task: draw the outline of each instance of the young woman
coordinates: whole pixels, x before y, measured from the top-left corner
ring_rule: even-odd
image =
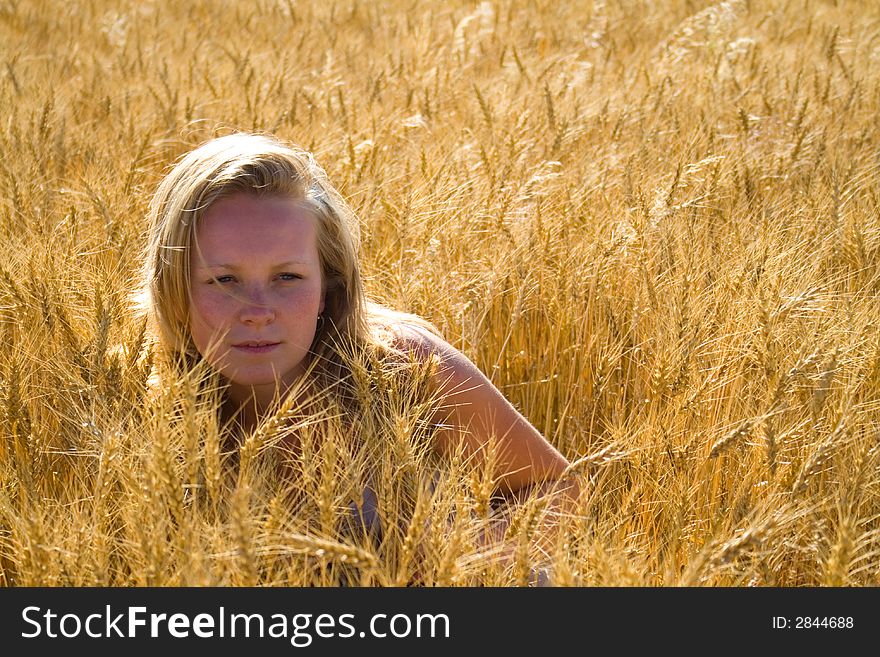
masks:
[[[233,134],[207,142],[184,156],[162,181],[152,201],[145,276],[147,307],[166,362],[186,369],[205,361],[225,383],[222,416],[241,431],[251,431],[288,395],[332,389],[347,373],[340,344],[373,354],[437,362],[431,379],[439,401],[433,415],[432,448],[441,456],[456,452],[479,458],[494,439],[494,484],[498,493],[509,495],[559,478],[570,464],[502,395],[468,358],[438,335],[427,321],[368,302],[364,293],[358,264],[359,222],[310,153],[265,135]]]

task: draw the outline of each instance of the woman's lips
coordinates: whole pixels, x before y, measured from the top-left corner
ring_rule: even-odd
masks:
[[[276,348],[281,343],[269,343],[259,346],[255,346],[243,344],[244,345],[233,345],[233,348],[241,352],[251,354],[260,354],[269,352]]]

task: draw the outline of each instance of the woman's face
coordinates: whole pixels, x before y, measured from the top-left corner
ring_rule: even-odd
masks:
[[[279,386],[288,387],[305,371],[307,353],[315,335],[318,317],[325,307],[321,270],[316,238],[316,219],[292,199],[280,196],[263,198],[241,193],[217,201],[208,208],[197,227],[196,242],[190,256],[192,301],[190,312],[191,335],[195,345],[205,359],[235,386],[252,387],[257,396],[270,399]]]

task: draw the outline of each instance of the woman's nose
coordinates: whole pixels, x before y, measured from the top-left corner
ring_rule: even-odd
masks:
[[[275,312],[272,306],[268,301],[265,294],[261,291],[255,291],[253,290],[248,292],[240,312],[240,321],[247,324],[260,325],[268,324],[275,319]]]

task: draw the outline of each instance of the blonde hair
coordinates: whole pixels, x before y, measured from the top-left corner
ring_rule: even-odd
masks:
[[[335,345],[345,343],[362,347],[388,345],[389,327],[402,322],[419,325],[438,334],[436,327],[416,316],[391,310],[366,300],[358,263],[359,235],[358,219],[309,152],[268,135],[237,133],[208,141],[181,158],[160,184],[150,204],[148,238],[140,304],[159,343],[160,353],[166,363],[179,368],[192,367],[200,358],[191,337],[189,323],[190,291],[190,251],[194,246],[196,229],[201,218],[210,206],[219,199],[238,193],[246,193],[261,197],[281,196],[301,201],[317,220],[317,244],[325,292],[325,308],[310,350],[313,358],[335,366],[335,376],[341,374]]]

